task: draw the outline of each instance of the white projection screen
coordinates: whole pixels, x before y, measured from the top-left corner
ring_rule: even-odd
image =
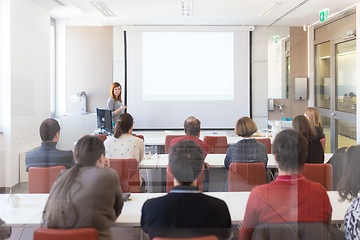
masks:
[[[136,129],[182,129],[184,120],[191,115],[200,119],[203,129],[233,129],[238,118],[250,115],[250,32],[248,31],[227,28],[223,29],[219,28],[214,29],[170,28],[163,29],[142,27],[126,29],[126,63],[127,69],[125,79],[127,112],[134,117]]]

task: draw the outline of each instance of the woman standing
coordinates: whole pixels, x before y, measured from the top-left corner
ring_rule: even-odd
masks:
[[[107,109],[108,109],[112,111],[112,115],[113,125],[115,125],[119,119],[121,114],[123,114],[125,109],[128,107],[124,105],[123,106],[122,98],[121,100],[122,90],[121,86],[118,82],[114,82],[111,86],[111,90],[110,97],[108,100],[107,105]]]
[[[115,170],[109,168],[109,161],[105,156],[105,149],[103,143],[98,137],[88,135],[81,138],[76,144],[74,154],[77,164],[65,172],[59,175],[52,188],[43,213],[42,226],[50,228],[86,228],[91,227],[96,229],[99,235],[99,240],[111,240],[111,233],[110,228],[121,212],[123,204],[122,192],[120,186],[119,178]]]
[[[316,132],[314,128],[312,127],[307,119],[304,115],[299,115],[297,116],[296,116],[292,123],[293,129],[300,134],[301,134],[305,137],[308,142],[308,155],[306,161],[306,163],[324,163],[324,151],[321,143],[319,138],[316,137]]]
[[[257,130],[257,127],[255,123],[251,118],[247,117],[241,117],[237,122],[235,128],[235,133],[239,136],[243,138],[236,143],[229,146],[227,150],[226,156],[224,161],[225,167],[228,171],[231,162],[241,162],[245,163],[250,162],[263,162],[266,169],[268,160],[267,152],[267,148],[264,144],[260,143],[255,139],[251,137]]]
[[[316,131],[316,138],[321,139],[325,137],[325,135],[323,131],[323,127],[320,118],[319,110],[317,108],[313,107],[308,107],[305,111],[304,115],[308,120],[310,124],[310,125],[314,127]]]

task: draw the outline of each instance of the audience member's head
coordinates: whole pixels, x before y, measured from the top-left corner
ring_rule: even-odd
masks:
[[[87,135],[83,137],[76,143],[74,150],[74,156],[76,163],[80,166],[92,166],[96,165],[97,160],[99,160],[101,156],[101,155],[105,155],[105,148],[103,143],[101,139],[95,136]]]
[[[169,152],[169,163],[171,171],[174,177],[180,184],[185,185],[189,185],[193,183],[196,179],[200,173],[203,165],[204,153],[202,149],[199,145],[194,142],[190,140],[185,140],[177,143],[171,146]]]
[[[237,122],[235,128],[235,133],[240,136],[243,137],[248,137],[252,136],[257,130],[257,127],[255,123],[251,118],[247,117],[241,117]]]
[[[359,159],[360,153],[360,145],[352,146],[347,149],[346,154],[346,160],[343,165],[342,171],[342,175],[339,182],[338,187],[339,194],[342,199],[351,201],[356,198],[357,198],[360,191],[360,157]]]
[[[133,124],[134,123],[133,118],[129,113],[125,113],[121,115],[119,120],[116,124],[115,127],[114,136],[115,138],[119,138],[123,133],[129,133],[129,130],[132,130]]]
[[[308,107],[305,111],[304,115],[308,120],[311,126],[318,126],[322,127],[322,124],[320,118],[319,110],[317,108],[313,107]]]
[[[122,98],[121,100],[122,93],[121,86],[118,82],[113,82],[111,86],[110,94],[114,101],[118,101],[122,102]],[[114,89],[116,88],[120,88],[120,94],[118,95],[115,94]]]
[[[195,136],[195,137],[199,137],[200,133],[200,127],[201,121],[196,118],[192,116],[191,116],[185,120],[184,123],[184,131],[186,135]]]
[[[58,141],[58,138],[56,138],[57,133],[61,132],[60,131],[60,126],[58,122],[54,119],[50,118],[48,118],[41,123],[39,130],[41,138],[43,142],[47,142]]]
[[[307,118],[303,115],[297,115],[292,122],[293,129],[300,134],[301,134],[305,137],[308,142],[310,142],[315,138],[316,134],[316,132],[313,126],[311,126]]]
[[[280,170],[293,173],[294,174],[298,173],[304,166],[307,157],[308,151],[308,143],[304,136],[291,129],[287,129],[289,130],[284,130],[277,134],[273,143],[272,148],[274,154]]]

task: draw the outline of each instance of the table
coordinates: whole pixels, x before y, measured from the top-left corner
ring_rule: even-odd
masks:
[[[140,168],[148,169],[155,168],[166,168],[168,164],[168,154],[154,154],[156,155],[149,156],[145,156],[144,160],[140,163]],[[224,161],[226,154],[207,154],[205,161],[206,162],[211,166],[209,167],[218,168],[224,168]],[[276,164],[275,157],[273,154],[268,154],[268,168],[277,168]],[[328,162],[328,160],[332,157],[333,153],[325,153],[324,159],[324,163]]]
[[[48,197],[48,194],[16,194],[20,200],[19,208],[14,208],[7,201],[9,194],[0,194],[0,217],[10,225],[39,225],[41,221],[42,212]],[[140,226],[141,208],[144,202],[148,199],[165,195],[165,193],[133,193],[130,197],[131,201],[126,201],[121,214],[116,221],[116,224],[120,226]],[[233,222],[242,222],[244,217],[247,202],[250,192],[207,192],[206,195],[208,195],[219,198],[225,201],[229,208],[231,218]],[[342,223],[347,209],[351,203],[345,201],[340,203],[338,193],[335,191],[328,191],[328,195],[333,208],[332,223]]]

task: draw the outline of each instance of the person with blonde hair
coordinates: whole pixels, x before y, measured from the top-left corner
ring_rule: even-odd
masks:
[[[305,111],[304,115],[308,120],[310,124],[310,125],[314,127],[316,131],[316,138],[321,139],[325,137],[325,135],[323,131],[323,126],[321,122],[319,111],[317,108],[313,107],[307,107],[307,109]]]
[[[241,117],[237,122],[235,128],[235,133],[239,136],[243,138],[236,143],[229,146],[227,150],[226,156],[224,162],[225,168],[228,170],[231,163],[234,162],[245,162],[243,163],[252,162],[263,162],[266,169],[268,160],[267,151],[267,147],[263,144],[259,142],[255,139],[251,137],[257,130],[257,127],[255,123],[251,118],[247,117]]]

